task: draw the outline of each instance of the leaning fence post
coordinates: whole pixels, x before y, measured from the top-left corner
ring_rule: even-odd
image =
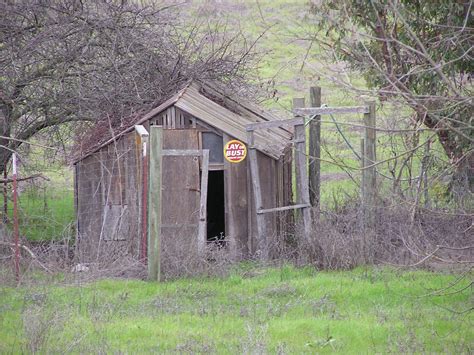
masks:
[[[310,202],[313,208],[313,218],[319,219],[320,215],[320,153],[321,131],[321,116],[317,115],[310,121],[309,126],[309,184]],[[310,103],[311,107],[321,107],[321,87],[310,87]]]

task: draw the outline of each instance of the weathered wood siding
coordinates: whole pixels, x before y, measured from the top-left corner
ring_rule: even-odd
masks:
[[[75,175],[77,190],[77,229],[79,260],[83,262],[109,262],[127,254],[137,258],[139,254],[140,216],[139,212],[141,197],[141,148],[135,132],[123,136],[117,141],[104,147],[76,164]]]

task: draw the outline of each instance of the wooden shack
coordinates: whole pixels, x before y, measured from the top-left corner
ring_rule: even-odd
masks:
[[[249,124],[279,120],[276,116],[256,106],[224,93],[215,87],[206,83],[192,82],[170,98],[103,143],[88,151],[83,152],[74,163],[75,179],[75,200],[77,215],[77,254],[80,262],[86,263],[112,261],[125,257],[156,263],[163,273],[174,260],[183,265],[188,254],[194,250],[198,251],[213,243],[226,250],[237,260],[248,258],[260,253],[271,254],[271,247],[286,228],[285,221],[279,212],[265,214],[261,211],[290,205],[292,197],[291,148],[292,132],[280,127],[273,127],[250,133],[246,131]],[[231,140],[237,140],[253,153],[240,162],[232,162],[224,158],[224,147]],[[260,207],[257,214],[253,181],[255,177],[250,174],[251,155],[258,167]],[[264,224],[265,238],[261,239],[257,225],[257,216]]]

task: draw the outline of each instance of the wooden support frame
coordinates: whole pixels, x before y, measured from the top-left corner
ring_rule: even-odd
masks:
[[[262,252],[261,257],[265,259],[268,258],[268,247],[266,244],[265,214],[290,210],[303,209],[304,233],[306,238],[310,238],[311,234],[311,209],[306,159],[306,146],[305,119],[302,117],[296,117],[293,119],[281,120],[277,121],[253,123],[246,126],[249,148],[249,155],[250,177],[252,181],[257,227],[257,243],[258,247]],[[258,166],[257,157],[257,150],[254,143],[254,130],[283,127],[295,126],[295,136],[293,143],[296,149],[296,157],[295,161],[297,180],[297,191],[299,203],[295,205],[276,207],[267,209],[263,209],[262,202],[262,193]],[[295,99],[298,104],[304,106],[304,99]]]

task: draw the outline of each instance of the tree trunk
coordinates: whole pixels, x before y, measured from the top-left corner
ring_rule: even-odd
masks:
[[[437,133],[440,142],[447,156],[450,160],[453,167],[452,178],[449,187],[450,192],[456,202],[463,203],[465,197],[474,192],[474,156],[473,152],[467,153],[464,152],[460,143],[456,141],[455,133],[447,129],[440,129]],[[428,127],[433,129],[440,128],[444,128],[443,126],[439,127],[438,122],[428,115],[418,112],[418,116],[417,119],[422,122]]]

